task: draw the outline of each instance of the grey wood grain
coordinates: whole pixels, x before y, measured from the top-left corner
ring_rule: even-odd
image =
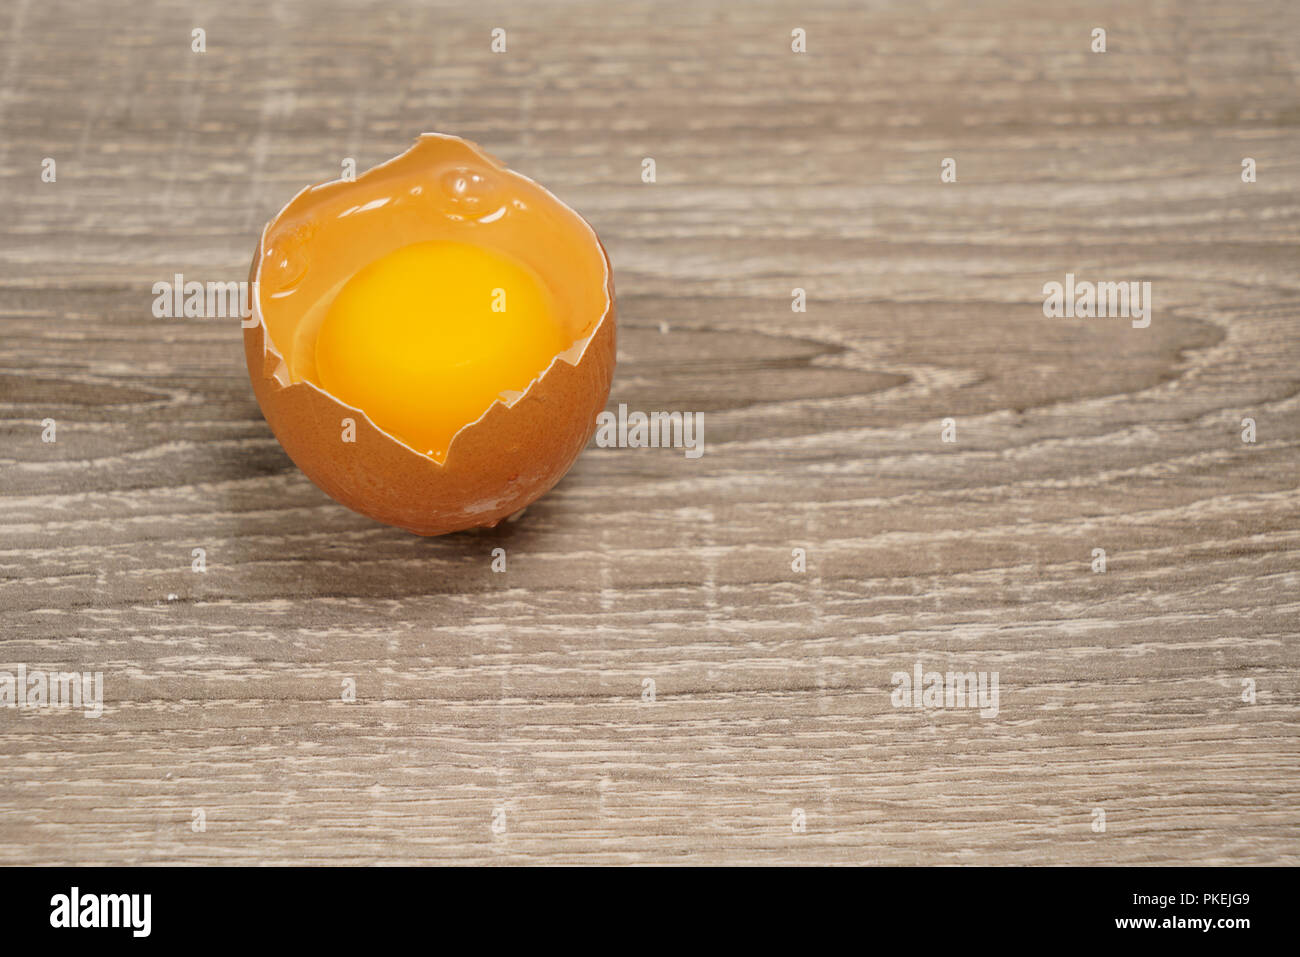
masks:
[[[1300,14],[1290,2],[1141,4],[667,3],[221,3],[200,16],[181,5],[15,1],[0,18],[0,665],[104,672],[104,715],[0,708],[0,863],[317,862],[1296,863],[1300,850],[1297,714],[1300,506],[1300,203]],[[233,322],[153,319],[151,284],[172,278],[242,279],[262,224],[301,186],[388,158],[426,128],[466,135],[553,190],[592,221],[611,252],[620,298],[620,363],[610,404],[705,412],[707,454],[590,448],[558,488],[508,527],[426,541],[339,508],[295,470],[259,416]],[[1153,283],[1153,323],[1044,318],[1041,287],[1065,276]],[[891,674],[924,668],[999,673],[1000,714],[893,707]],[[1094,26],[1108,29],[1108,52],[1089,52]],[[792,28],[807,29],[808,53],[790,53]],[[507,54],[489,52],[495,26],[508,29]],[[942,158],[958,160],[958,182],[940,183]],[[656,158],[658,182],[639,181],[644,156]],[[1242,157],[1257,160],[1258,182],[1241,182]],[[792,288],[807,289],[807,313],[791,312]],[[193,28],[207,30],[207,53],[190,52]],[[57,182],[41,182],[43,158],[57,160]],[[507,572],[490,570],[494,547],[506,548]]]

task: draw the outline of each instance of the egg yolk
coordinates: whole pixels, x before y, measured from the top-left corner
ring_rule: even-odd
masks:
[[[315,346],[318,384],[343,402],[363,410],[377,426],[414,448],[443,462],[455,432],[479,418],[502,393],[521,392],[571,343],[558,322],[555,300],[543,280],[529,266],[490,249],[454,241],[428,241],[402,247],[365,266],[345,283],[326,313]]]

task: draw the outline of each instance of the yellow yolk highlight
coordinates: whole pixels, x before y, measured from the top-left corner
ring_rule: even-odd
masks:
[[[493,250],[455,241],[427,241],[400,248],[362,268],[343,286],[324,318],[315,347],[318,384],[343,402],[361,409],[379,427],[410,446],[443,462],[455,432],[479,418],[503,393],[522,392],[571,343],[558,322],[555,302],[544,281],[528,266]]]

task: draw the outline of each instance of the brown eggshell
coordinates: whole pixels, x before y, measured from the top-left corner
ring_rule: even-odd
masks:
[[[291,381],[284,358],[268,336],[259,295],[252,295],[252,315],[245,324],[245,352],[252,385],[266,421],[291,459],[314,483],[341,504],[377,520],[422,535],[437,535],[478,526],[492,526],[536,500],[563,477],[589,440],[609,394],[615,362],[615,313],[612,269],[593,229],[590,235],[605,263],[607,307],[583,347],[581,342],[561,356],[512,403],[495,402],[481,418],[458,431],[442,465],[377,427],[362,410],[345,404],[310,381]],[[278,219],[300,200],[302,194],[269,224],[255,253],[250,276],[257,291],[264,242]],[[355,442],[341,441],[345,418],[355,421]],[[474,145],[451,137],[438,137],[477,150]]]

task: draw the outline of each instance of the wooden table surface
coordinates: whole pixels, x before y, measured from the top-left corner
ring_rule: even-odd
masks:
[[[1298,701],[1300,606],[1300,9],[1293,3],[774,2],[428,3],[112,4],[11,0],[0,17],[0,667],[103,672],[104,713],[0,708],[0,863],[1296,863],[1300,856]],[[425,129],[463,134],[552,189],[591,220],[608,247],[618,280],[620,356],[610,407],[704,412],[706,454],[590,447],[560,486],[509,527],[427,540],[376,524],[333,503],[291,464],[259,415],[234,321],[153,318],[155,281],[243,279],[260,228],[300,187],[388,159]],[[1151,324],[1044,316],[1044,283],[1080,279],[1152,283]],[[893,674],[923,670],[998,673],[999,712],[893,706]],[[507,52],[490,51],[492,28],[507,29]],[[1107,52],[1091,52],[1093,27],[1107,29]],[[957,182],[940,182],[944,157],[956,159]],[[792,29],[806,30],[807,53],[791,52]],[[641,182],[642,158],[656,160],[657,182]]]

